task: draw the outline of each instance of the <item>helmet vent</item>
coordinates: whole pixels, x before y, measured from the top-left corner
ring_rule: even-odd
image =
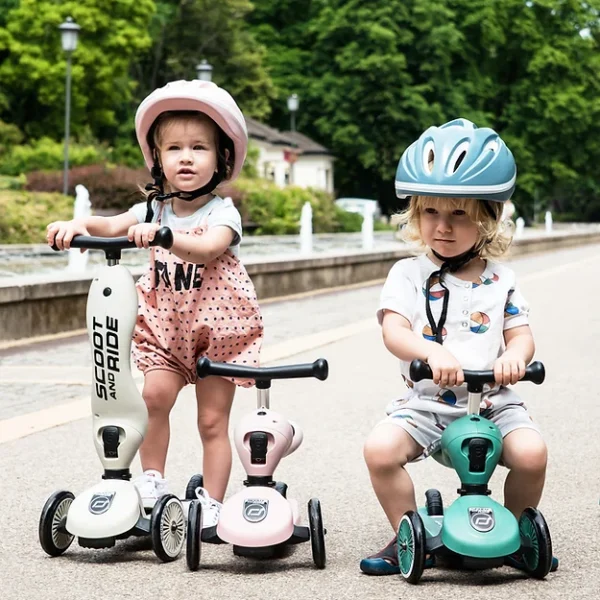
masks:
[[[425,144],[421,155],[423,174],[429,175],[433,173],[435,159],[434,144],[432,140],[428,140]]]
[[[430,149],[427,158],[427,168],[431,174],[432,170],[433,172],[434,160],[435,156],[434,155],[433,149]]]
[[[496,139],[492,139],[488,141],[484,147],[484,150],[488,150],[494,152],[495,152],[499,149],[499,145],[497,140]]]
[[[454,167],[454,172],[456,172],[464,159],[466,155],[466,151],[463,151],[459,156],[456,161]]]

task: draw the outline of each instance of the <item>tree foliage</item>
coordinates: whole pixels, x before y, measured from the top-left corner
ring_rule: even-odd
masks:
[[[214,66],[214,80],[231,92],[246,113],[284,130],[289,126],[286,98],[293,92],[300,95],[297,129],[330,148],[336,156],[336,186],[338,194],[378,197],[387,213],[398,209],[393,182],[396,165],[403,151],[427,127],[461,116],[498,130],[515,154],[519,172],[515,202],[521,215],[530,218],[547,207],[575,218],[600,220],[600,183],[595,166],[600,160],[600,17],[600,0],[317,0],[93,0],[56,2],[52,0],[0,0],[0,145],[5,149],[25,135],[26,140],[46,135],[60,141],[63,131],[65,57],[60,48],[59,24],[70,13],[82,27],[80,45],[73,57],[73,130],[84,143],[95,137],[116,146],[112,155],[126,157],[133,163],[138,152],[132,141],[133,115],[137,103],[152,89],[174,79],[195,77],[195,65],[204,57]]]
[[[334,150],[336,157],[336,186],[340,195],[364,195],[378,198],[389,212],[398,206],[393,190],[393,177],[400,154],[426,128],[461,115],[500,132],[516,155],[519,173],[516,203],[524,216],[532,218],[535,204],[569,212],[584,218],[600,218],[600,188],[594,166],[600,157],[598,54],[599,1],[549,0],[390,0],[384,4],[375,0],[302,0],[302,10],[293,15],[292,0],[256,0],[257,7],[252,17],[257,37],[270,48],[268,59],[279,94],[302,89],[299,128]],[[278,124],[286,113],[280,110]],[[301,25],[305,35],[297,35]]]
[[[87,131],[101,139],[113,139],[119,127],[117,108],[129,100],[136,85],[129,75],[130,60],[151,45],[148,25],[155,8],[153,0],[86,0],[82,2],[73,0],[57,3],[53,0],[22,0],[5,14],[5,27],[0,26],[0,86],[5,97],[4,107],[0,104],[0,118],[14,124],[30,138],[38,138],[46,135],[59,140],[64,131],[66,57],[61,47],[59,26],[69,14],[81,28],[78,45],[72,57],[72,129],[75,134]],[[0,0],[10,7],[12,0]]]
[[[248,0],[157,0],[157,10],[150,26],[153,44],[136,64],[136,74],[140,84],[140,97],[173,79],[190,79],[196,77],[196,66],[204,57],[213,67],[213,80],[228,90],[249,116],[266,119],[270,111],[270,102],[273,97],[273,86],[263,64],[266,49],[256,41],[245,21],[253,6]]]

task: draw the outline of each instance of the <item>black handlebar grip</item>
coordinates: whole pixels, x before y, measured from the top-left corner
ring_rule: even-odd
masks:
[[[324,359],[317,359],[312,363],[271,367],[253,367],[222,363],[216,363],[211,361],[206,356],[197,361],[196,367],[196,371],[199,378],[203,378],[211,375],[252,379],[256,381],[269,381],[273,379],[280,379],[303,378],[314,377],[320,380],[325,380],[328,376],[328,362]]]
[[[173,246],[174,238],[173,233],[169,227],[164,226],[156,231],[154,239],[150,244],[150,246],[159,246],[165,249],[169,249]]]
[[[543,383],[545,379],[545,368],[542,362],[536,361],[529,365],[526,369],[525,375],[520,381],[530,381],[534,384],[539,385]]]
[[[328,378],[328,363],[326,359],[320,358],[322,359],[318,359],[312,363],[313,369],[313,376],[319,380],[323,381]]]
[[[100,250],[115,250],[136,248],[135,242],[129,240],[127,236],[114,237],[103,237],[78,235],[73,237],[70,244],[71,248],[99,249]],[[167,249],[172,247],[174,239],[171,229],[167,227],[162,227],[156,231],[154,240],[150,242],[149,246],[160,246]],[[59,249],[54,242],[52,249],[58,251]]]
[[[414,383],[425,379],[432,379],[433,375],[430,366],[425,362],[417,359],[412,361],[410,367],[409,372],[410,378]],[[545,369],[543,363],[536,361],[527,366],[524,377],[519,381],[529,381],[538,385],[544,382],[545,376]],[[495,381],[493,370],[474,371],[470,370],[463,370],[465,378],[465,383],[481,384],[494,383]]]
[[[432,379],[433,375],[432,370],[426,362],[419,359],[416,359],[411,362],[409,370],[409,374],[411,381],[416,382],[426,379]]]

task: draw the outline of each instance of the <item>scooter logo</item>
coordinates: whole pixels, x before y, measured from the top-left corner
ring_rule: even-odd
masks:
[[[116,379],[116,373],[120,373],[119,360],[119,324],[117,319],[107,316],[106,321],[104,325],[94,316],[92,320],[93,329],[92,333],[95,391],[98,398],[107,401],[110,399],[117,400]]]
[[[268,500],[258,499],[248,499],[244,501],[243,518],[252,523],[257,523],[263,521],[266,517],[268,513]]]
[[[469,519],[472,527],[477,531],[484,533],[491,531],[495,525],[495,520],[492,508],[469,508]]]
[[[89,510],[92,514],[99,515],[104,513],[108,511],[111,505],[115,495],[115,491],[110,493],[98,494],[93,495],[89,505]]]

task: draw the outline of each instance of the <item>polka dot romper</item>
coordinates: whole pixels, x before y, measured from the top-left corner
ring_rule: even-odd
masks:
[[[151,269],[137,281],[139,305],[137,321],[133,338],[133,357],[138,369],[145,373],[154,370],[169,370],[181,374],[189,385],[197,381],[195,366],[198,358],[206,356],[213,361],[250,366],[259,366],[259,355],[263,337],[263,325],[254,287],[243,265],[229,250],[207,265],[188,263],[163,248],[151,247]],[[202,235],[207,228],[205,222],[201,227],[179,232],[189,235]],[[255,382],[245,379],[231,379],[235,384],[250,388]]]

